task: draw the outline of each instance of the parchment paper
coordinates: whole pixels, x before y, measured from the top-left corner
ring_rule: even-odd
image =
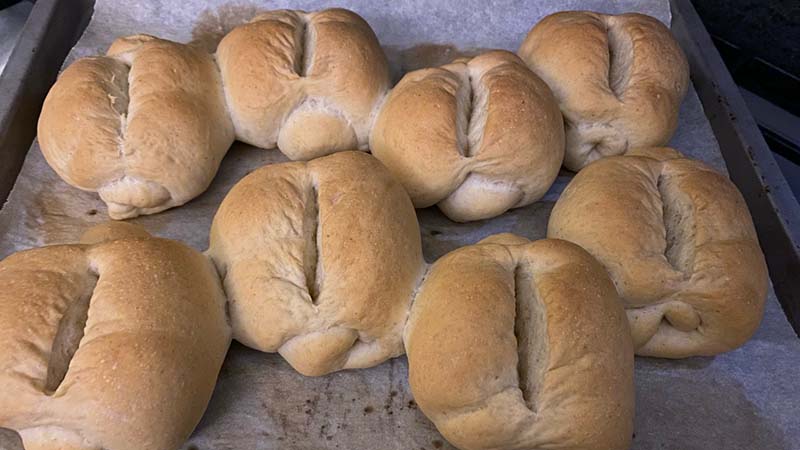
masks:
[[[260,353],[234,343],[223,367],[212,402],[185,450],[238,449],[376,449],[395,450],[452,448],[415,406],[407,384],[407,363],[403,356],[371,369],[342,372],[319,378],[306,378],[295,373],[278,355]],[[391,61],[395,81],[405,71],[446,62],[464,52],[473,54],[477,48],[503,48],[515,51],[530,27],[544,15],[563,9],[587,9],[615,13],[630,11],[646,12],[669,24],[669,6],[667,0],[621,1],[602,0],[534,1],[445,0],[431,3],[420,0],[360,2],[348,0],[333,3],[312,0],[226,3],[213,0],[173,0],[129,1],[97,0],[95,15],[85,33],[67,59],[67,64],[81,56],[103,53],[116,36],[144,32],[184,42],[194,40],[211,49],[226,31],[262,10],[288,7],[311,10],[332,6],[348,7],[363,15],[375,30]],[[636,358],[637,410],[633,449],[800,449],[800,345],[770,289],[764,322],[755,337],[741,349],[712,358],[694,358],[678,361]],[[82,192],[63,183],[45,163],[37,143],[33,145],[7,204],[0,212],[0,259],[17,250],[53,243],[72,242],[90,225],[107,220],[106,209],[95,193]],[[257,167],[286,160],[278,151],[257,149],[236,142],[224,161],[209,191],[182,207],[134,220],[156,235],[181,240],[201,251],[207,247],[208,230],[215,211],[232,184]],[[433,208],[418,211],[426,259],[430,262],[449,251],[495,233],[509,231],[534,239],[544,237],[550,209],[570,177],[565,171],[542,201],[491,220],[455,225]],[[724,161],[696,94],[692,88],[681,108],[679,127],[671,145],[725,172]]]

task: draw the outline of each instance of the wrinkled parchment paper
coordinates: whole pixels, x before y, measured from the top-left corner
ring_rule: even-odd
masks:
[[[368,370],[346,371],[319,378],[306,378],[295,373],[277,354],[263,354],[234,343],[223,367],[213,399],[203,419],[184,450],[265,449],[303,450],[308,449],[384,450],[452,449],[416,407],[407,385],[407,362],[403,356]],[[129,1],[97,0],[95,15],[85,33],[68,58],[67,64],[79,57],[102,53],[117,36],[144,32],[183,42],[196,41],[211,49],[226,31],[264,9],[288,8],[312,10],[332,6],[349,7],[363,16],[374,28],[391,61],[395,81],[407,70],[439,64],[482,47],[516,50],[529,28],[544,15],[564,9],[587,9],[615,13],[630,11],[646,12],[669,24],[669,6],[667,0],[619,1],[604,0],[526,1],[442,0],[434,3],[421,0],[363,2],[344,0],[334,3],[310,0],[226,3],[222,0],[173,0]],[[755,337],[741,349],[712,358],[694,358],[678,361],[636,358],[637,409],[633,449],[708,450],[797,449],[800,442],[800,345],[770,290],[764,322]],[[46,164],[35,142],[7,204],[0,213],[0,258],[20,249],[55,243],[72,242],[89,226],[107,219],[106,210],[96,194],[79,191],[63,183]],[[202,251],[207,247],[208,230],[215,210],[233,184],[258,166],[286,161],[278,151],[257,149],[237,142],[225,158],[209,191],[182,207],[134,220],[156,235],[181,240]],[[534,239],[544,237],[549,211],[570,177],[564,172],[543,201],[490,220],[456,225],[431,208],[419,211],[425,255],[429,262],[449,251],[495,233],[509,231]],[[725,165],[694,89],[690,91],[681,108],[680,125],[671,145],[724,171]]]

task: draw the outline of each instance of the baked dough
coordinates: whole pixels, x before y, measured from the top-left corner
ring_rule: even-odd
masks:
[[[561,240],[543,240],[530,243],[526,239],[506,234],[489,237],[476,245],[461,248],[441,258],[432,267],[414,303],[405,334],[410,386],[417,404],[447,440],[462,450],[523,449],[623,450],[630,448],[634,408],[633,353],[629,328],[612,283],[602,266],[580,247]]]
[[[718,354],[739,347],[756,331],[762,317],[768,284],[767,269],[747,207],[736,187],[726,178],[701,162],[685,158],[675,150],[666,148],[632,150],[627,156],[612,157],[593,163],[580,172],[567,187],[553,209],[548,226],[548,237],[565,239],[579,244],[596,257],[608,270],[618,289],[629,317],[637,354],[671,358]]]
[[[667,27],[652,17],[634,13],[608,15],[585,11],[566,11],[547,16],[533,27],[519,49],[519,55],[551,88],[559,102],[566,126],[566,153],[563,165],[575,172],[596,159],[624,153],[629,149],[667,144],[676,128],[679,106],[686,92],[689,80],[688,64],[682,51]]]
[[[372,29],[359,15],[344,9],[328,9],[314,12],[278,10],[259,15],[246,24],[236,28],[223,38],[217,49],[217,58],[221,71],[228,103],[238,140],[263,148],[278,148],[292,160],[308,160],[341,150],[366,149],[374,111],[390,86],[388,66],[385,56]]]
[[[306,375],[321,375],[341,369],[369,367],[403,353],[402,332],[413,293],[425,269],[418,225],[413,207],[402,187],[375,158],[362,152],[341,152],[305,163],[301,162],[270,165],[257,170],[238,182],[223,201],[213,221],[208,252],[222,275],[229,302],[235,338],[247,346],[268,352],[278,351],[296,370]]]
[[[370,149],[404,185],[416,207],[421,208],[436,204],[450,219],[461,222],[494,217],[510,209],[530,204],[542,197],[556,178],[564,156],[564,134],[562,118],[550,89],[514,54],[504,51],[492,51],[470,59],[461,59],[441,67],[418,70],[407,74],[390,93],[379,114],[370,138]]]
[[[105,56],[80,58],[63,72],[46,97],[38,124],[38,140],[46,160],[59,176],[69,184],[87,191],[97,191],[108,207],[108,215],[115,220],[156,213],[185,203],[202,193],[209,185],[234,138],[232,124],[226,110],[219,73],[211,54],[193,47],[144,35],[136,35],[115,40]]]
[[[209,401],[230,340],[230,329],[226,320],[223,291],[213,266],[203,255],[177,242],[145,236],[144,231],[130,224],[118,223],[89,231],[84,244],[49,246],[15,253],[0,263],[0,426],[18,430],[27,450],[174,449],[183,444],[199,421]]]

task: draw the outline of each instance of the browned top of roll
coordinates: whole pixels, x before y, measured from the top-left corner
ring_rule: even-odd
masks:
[[[628,326],[614,287],[604,269],[589,254],[573,244],[557,240],[529,241],[512,235],[497,235],[444,256],[433,265],[414,303],[405,334],[411,390],[418,405],[450,442],[461,449],[533,448],[560,448],[610,450],[629,448],[633,424],[633,352]]]
[[[205,410],[230,341],[230,330],[226,321],[223,292],[213,266],[201,254],[175,241],[145,237],[126,237],[118,233],[94,245],[59,245],[19,252],[0,262],[0,389],[0,426],[19,430],[27,448],[45,449],[80,448],[150,449],[178,448],[189,436]]]
[[[391,92],[381,109],[370,137],[371,150],[403,184],[418,208],[436,204],[452,219],[459,221],[483,219],[498,215],[511,208],[527,205],[541,198],[555,179],[562,162],[564,149],[563,123],[556,101],[546,84],[528,69],[516,55],[505,51],[491,51],[470,59],[461,59],[438,68],[423,69],[408,73]]]
[[[738,347],[754,333],[762,317],[768,279],[765,263],[748,210],[741,195],[731,181],[701,162],[685,158],[673,149],[659,148],[633,151],[627,156],[609,158],[592,164],[578,174],[568,186],[553,209],[548,228],[548,237],[566,239],[582,246],[602,262],[609,271],[627,308],[638,354],[665,357],[685,357],[695,355],[712,355]]]
[[[413,292],[424,271],[419,230],[414,209],[404,190],[375,158],[360,152],[341,152],[305,163],[287,163],[266,166],[250,174],[234,186],[221,205],[212,223],[209,252],[223,276],[232,318],[235,338],[244,344],[263,351],[278,351],[302,374],[319,375],[344,368],[368,367],[403,353],[401,336]]]
[[[311,159],[337,150],[366,149],[374,109],[389,87],[388,63],[373,31],[359,15],[344,9],[328,9],[314,12],[287,10],[270,11],[233,30],[220,42],[217,53],[226,93],[238,139],[263,148],[279,147],[290,159]]]
[[[64,71],[51,89],[44,103],[38,126],[38,139],[45,158],[58,175],[68,183],[84,190],[97,191],[109,207],[109,217],[120,219],[154,213],[186,202],[203,192],[211,182],[224,155],[233,141],[233,127],[226,111],[219,73],[211,55],[193,47],[144,35],[137,35],[118,39],[111,45],[107,56],[89,57],[77,60]]]
[[[689,73],[686,58],[667,27],[653,17],[635,13],[608,15],[585,11],[566,11],[547,16],[533,27],[519,49],[519,55],[550,86],[558,100],[566,122],[567,140],[565,166],[572,170],[578,170],[592,161],[602,157],[623,153],[631,148],[662,145],[668,142],[676,127],[679,107],[688,87]]]

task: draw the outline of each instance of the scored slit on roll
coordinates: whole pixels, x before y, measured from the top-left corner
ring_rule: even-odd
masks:
[[[665,258],[675,271],[680,272],[685,278],[691,271],[691,265],[692,251],[694,246],[691,231],[694,227],[692,223],[692,215],[683,209],[692,209],[692,204],[682,205],[681,198],[682,194],[678,189],[668,188],[669,180],[662,167],[655,183],[662,206],[662,220],[665,232],[665,248],[664,252]]]
[[[462,68],[457,73],[459,80],[456,99],[457,135],[458,149],[462,156],[469,158],[477,154],[482,140],[486,121],[487,93],[481,83],[481,73],[475,73],[475,69],[464,63]]]
[[[620,101],[624,101],[624,94],[630,80],[631,74],[631,68],[633,57],[633,46],[631,40],[630,35],[621,31],[619,27],[615,26],[613,16],[604,16],[604,22],[606,26],[609,59],[608,63],[609,67],[608,77],[610,89]]]
[[[536,414],[538,393],[543,375],[546,368],[548,341],[546,330],[544,307],[536,291],[534,276],[529,267],[523,263],[519,263],[514,271],[515,314],[514,327],[514,332],[517,342],[518,366],[518,384],[527,408]]]
[[[102,200],[107,203],[110,216],[120,218],[127,217],[139,208],[146,208],[156,205],[168,203],[171,197],[170,192],[160,184],[130,176],[123,170],[121,176],[110,180],[98,188],[98,193]],[[133,149],[126,145],[129,124],[135,115],[135,109],[131,108],[131,104],[137,104],[137,99],[132,98],[131,87],[133,83],[134,69],[133,71],[134,55],[130,50],[122,53],[107,56],[110,64],[119,64],[125,72],[124,77],[118,78],[125,83],[117,84],[117,77],[113,74],[109,84],[119,89],[119,98],[110,92],[108,96],[112,107],[119,115],[119,123],[117,148],[121,166],[128,168],[128,156],[133,153]],[[118,98],[122,99],[118,108],[117,102]]]
[[[316,305],[321,288],[319,274],[321,271],[321,254],[319,246],[320,238],[318,195],[313,179],[307,191],[305,202],[305,212],[303,220],[303,235],[305,242],[304,260],[303,263],[306,281],[306,287],[312,304]]]
[[[84,335],[91,299],[98,281],[98,274],[90,272],[85,283],[84,291],[79,296],[68,303],[59,321],[58,326],[52,345],[47,366],[47,377],[45,382],[44,389],[46,395],[53,395],[64,379],[69,368],[70,363]]]
[[[130,81],[130,65],[117,58],[111,58],[110,63],[119,65],[122,70],[119,72],[124,72],[124,76],[117,77],[117,73],[112,73],[109,86],[116,87],[118,91],[114,93],[110,88],[108,95],[109,100],[112,107],[119,115],[120,122],[118,132],[119,139],[118,146],[118,151],[121,158],[125,156],[124,142],[127,126],[130,102],[129,91]],[[116,78],[119,78],[119,85]]]
[[[308,20],[308,16],[303,15],[298,16],[300,23],[295,29],[295,59],[293,63],[294,67],[295,73],[301,77],[306,77],[311,71],[313,60],[313,56],[314,42],[315,38],[313,24]]]

